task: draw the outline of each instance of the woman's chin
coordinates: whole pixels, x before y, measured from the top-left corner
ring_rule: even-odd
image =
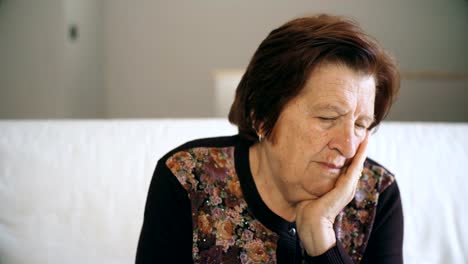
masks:
[[[315,183],[315,186],[310,187],[306,189],[307,194],[310,196],[310,199],[317,199],[323,196],[329,192],[334,188],[336,180],[327,180],[326,182],[319,184]]]

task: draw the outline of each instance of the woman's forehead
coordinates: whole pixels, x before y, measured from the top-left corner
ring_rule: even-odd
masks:
[[[375,95],[375,79],[372,75],[359,72],[345,66],[333,64],[324,64],[312,71],[307,80],[300,94],[305,95],[311,94],[317,96],[338,96],[342,95],[345,96],[350,93],[364,94],[367,96]]]

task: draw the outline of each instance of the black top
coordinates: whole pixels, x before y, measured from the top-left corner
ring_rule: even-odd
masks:
[[[249,148],[252,143],[237,136],[197,140],[187,143],[171,151],[159,160],[150,185],[145,212],[143,225],[137,250],[136,263],[242,263],[249,259],[252,241],[265,241],[259,254],[250,259],[262,262],[297,263],[402,263],[403,219],[399,190],[393,175],[380,165],[369,159],[365,162],[365,170],[354,199],[335,220],[335,232],[337,236],[337,245],[320,256],[312,257],[306,255],[301,245],[294,223],[286,221],[268,208],[259,195],[252,176],[249,163]],[[235,207],[243,221],[236,224],[228,223],[227,234],[219,225],[227,222],[212,213],[219,209],[234,212]],[[251,222],[258,221],[263,227],[264,237],[246,224],[247,220]],[[242,193],[238,201],[232,193],[237,194],[231,187],[239,181]],[[213,186],[223,191],[219,202],[211,191]],[[247,205],[244,211],[238,208],[243,202]],[[246,240],[244,234],[254,234]],[[277,242],[268,248],[271,241]],[[223,179],[217,182],[213,179]]]

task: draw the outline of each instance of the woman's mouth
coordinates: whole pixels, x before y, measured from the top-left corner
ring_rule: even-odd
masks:
[[[339,173],[343,167],[343,165],[336,164],[332,163],[322,162],[318,162],[321,168],[334,173]]]

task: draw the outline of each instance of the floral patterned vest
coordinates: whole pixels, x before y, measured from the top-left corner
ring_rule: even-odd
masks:
[[[234,158],[234,146],[228,147],[198,147],[177,152],[167,159],[166,164],[187,192],[191,202],[193,230],[193,259],[195,263],[276,263],[276,252],[278,235],[266,227],[251,214],[243,195],[239,179],[235,169]],[[364,252],[371,230],[379,194],[394,181],[393,176],[380,166],[367,161],[353,201],[345,207],[335,220],[335,231],[338,239],[354,261],[359,264]]]

